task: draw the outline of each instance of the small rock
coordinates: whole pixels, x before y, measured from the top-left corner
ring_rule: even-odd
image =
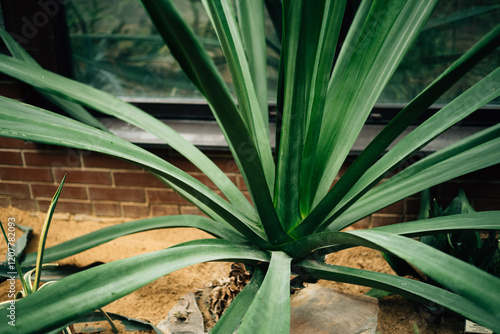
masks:
[[[371,297],[345,294],[336,290],[316,285],[310,285],[295,294],[291,297],[291,334],[331,334],[335,333],[350,334],[375,334],[377,326],[378,304],[378,299]]]
[[[204,332],[203,318],[196,302],[195,295],[191,292],[180,298],[180,300],[170,311],[166,319],[161,322],[156,326],[167,334],[203,334]]]

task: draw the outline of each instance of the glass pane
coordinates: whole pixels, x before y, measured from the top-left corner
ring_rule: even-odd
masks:
[[[417,95],[453,62],[500,22],[500,5],[498,0],[462,0],[458,1],[440,1],[423,31],[400,65],[379,99],[379,104],[405,104]],[[482,61],[465,77],[442,96],[438,103],[445,103],[457,96],[500,65],[500,47],[495,52]],[[500,100],[496,99],[492,104],[499,104]]]
[[[203,100],[201,95],[184,74],[167,48],[139,2],[135,0],[69,0],[66,6],[67,18],[73,57],[74,73],[76,79],[109,92],[128,101],[177,102]],[[429,22],[399,67],[378,101],[378,105],[404,105],[413,98],[464,52],[500,21],[500,6],[497,0],[462,0],[458,1],[440,1]],[[215,34],[200,0],[173,0],[177,7],[206,48],[231,89],[231,79]],[[438,102],[443,103],[452,99],[490,72],[500,64],[500,49],[476,66],[474,70],[451,89]],[[266,32],[268,39],[268,70],[269,100],[275,101],[279,62],[279,42],[269,17],[266,22]],[[500,104],[500,98],[491,103]]]
[[[72,0],[67,2],[66,9],[73,60],[74,75],[76,79],[130,101],[179,102],[201,100],[202,96],[182,71],[157,32],[139,1],[135,0]],[[173,0],[176,6],[207,50],[232,91],[229,72],[216,36],[200,0]],[[274,101],[278,74],[278,53],[272,48],[268,48],[269,60],[268,72],[269,84],[269,97]],[[278,42],[269,19],[265,27],[270,41]]]

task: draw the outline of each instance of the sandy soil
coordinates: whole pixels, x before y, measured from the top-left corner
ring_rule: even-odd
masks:
[[[203,263],[174,272],[140,289],[129,295],[110,304],[103,309],[107,311],[151,322],[156,325],[166,317],[169,311],[183,295],[204,288],[214,280],[227,277],[230,263]],[[98,261],[107,262],[165,248],[184,241],[210,237],[204,232],[192,229],[171,229],[158,231],[145,232],[121,238],[63,260],[59,263],[85,266]],[[413,302],[395,296],[379,300],[380,309],[378,329],[379,333],[414,333],[413,326],[416,323],[421,333],[438,334],[458,333],[463,332],[463,323],[458,319],[446,314],[441,325],[429,324]],[[121,223],[123,220],[71,215],[57,212],[52,221],[47,242],[47,247],[113,224]],[[388,273],[393,273],[378,252],[365,248],[358,248],[339,252],[326,258],[328,262],[343,265]],[[38,243],[38,237],[46,214],[22,211],[14,208],[0,208],[0,218],[5,225],[9,217],[14,217],[17,223],[34,227],[35,235],[29,245],[28,253],[34,251]],[[338,289],[344,292],[354,294],[364,294],[369,288],[340,283],[321,281],[320,284]],[[7,289],[5,283],[0,286],[0,296],[7,297]],[[1,242],[0,255],[5,253],[5,243]],[[20,231],[15,237],[21,236]]]

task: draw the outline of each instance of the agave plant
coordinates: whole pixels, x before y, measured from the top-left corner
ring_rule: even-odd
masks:
[[[179,65],[205,97],[226,139],[250,194],[250,202],[211,160],[163,123],[134,107],[103,92],[41,69],[6,34],[2,34],[14,57],[0,56],[0,71],[29,84],[72,114],[77,120],[4,98],[0,99],[0,135],[100,152],[135,163],[149,171],[200,208],[207,216],[167,216],[129,222],[104,229],[47,249],[44,259],[54,261],[124,235],[146,230],[173,227],[194,227],[212,234],[215,238],[184,243],[170,248],[109,263],[69,276],[16,303],[16,328],[0,322],[1,332],[37,333],[60,329],[83,315],[111,302],[172,271],[203,261],[237,261],[253,268],[253,279],[234,300],[213,329],[216,333],[288,333],[290,328],[290,277],[296,274],[303,282],[325,279],[364,285],[426,302],[434,302],[496,331],[500,331],[500,279],[418,241],[414,237],[459,230],[499,230],[500,212],[477,212],[427,219],[364,230],[341,231],[365,216],[424,189],[459,176],[500,162],[500,124],[455,143],[415,163],[383,182],[386,176],[439,134],[500,95],[500,69],[495,70],[433,115],[384,154],[390,144],[442,94],[478,62],[498,46],[500,39],[500,25],[486,35],[404,108],[366,148],[332,187],[332,183],[383,88],[429,17],[437,1],[363,0],[337,56],[335,52],[346,1],[273,1],[282,7],[282,36],[277,104],[278,114],[276,154],[272,152],[270,141],[265,67],[264,2],[254,1],[203,0],[224,52],[231,74],[237,99],[236,103],[209,57],[170,0],[141,0]],[[152,133],[190,160],[216,184],[224,198],[189,175],[160,158],[103,130],[91,126],[96,124],[81,106],[85,106],[120,119]],[[398,276],[327,264],[323,260],[325,254],[356,246],[370,247],[409,262],[446,289]],[[37,256],[29,253],[22,263],[31,264]]]

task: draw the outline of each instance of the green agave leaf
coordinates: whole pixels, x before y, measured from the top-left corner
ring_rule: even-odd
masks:
[[[200,262],[225,260],[232,261],[270,261],[266,253],[248,246],[214,239],[192,241],[167,249],[112,262],[72,275],[34,293],[16,302],[16,326],[12,327],[5,321],[0,322],[0,332],[7,333],[20,333],[24,334],[46,332],[52,329],[56,329],[85,315],[171,272]],[[5,318],[10,311],[3,307],[0,311],[0,317]]]
[[[308,108],[306,116],[306,131],[302,159],[300,178],[300,210],[302,218],[306,217],[310,213],[312,201],[310,189],[311,178],[313,177],[313,173],[308,172],[313,167],[316,155],[319,136],[324,115],[325,101],[336,48],[343,17],[347,1],[325,1],[325,6],[321,22],[317,16],[309,19],[321,23],[317,44],[313,45],[309,37],[305,48],[309,51],[307,54],[314,58],[314,62],[309,59],[305,60],[311,63],[311,77],[309,91]],[[317,3],[309,1],[305,4],[319,7]],[[316,54],[311,54],[313,50]]]
[[[252,140],[251,131],[246,125],[233,99],[211,60],[193,33],[185,23],[170,0],[141,0],[170,50],[185,72],[206,98],[225,137],[241,172],[258,213],[263,226],[270,231],[269,235],[274,238],[271,242],[278,243],[287,236],[279,231],[280,227],[269,190],[266,175],[260,157],[259,151]]]
[[[364,173],[341,201],[334,211],[333,217],[329,219],[331,221],[363,194],[367,192],[371,187],[379,182],[388,173],[397,167],[411,155],[419,149],[431,141],[444,131],[496,97],[500,96],[500,68],[494,71],[439,111],[409,134],[399,142],[386,154],[381,158],[369,169]]]
[[[358,269],[326,264],[320,261],[308,260],[303,260],[295,265],[304,271],[300,274],[306,278],[309,277],[316,279],[323,279],[367,286],[386,291],[419,301],[424,302],[431,301],[437,303],[470,319],[494,330],[499,332],[498,318],[494,315],[473,303],[464,297],[446,290],[428,284],[398,276],[369,271]]]
[[[243,44],[248,61],[250,72],[264,123],[264,128],[269,131],[268,100],[267,67],[266,37],[265,32],[264,1],[253,1],[237,0],[236,5],[237,19],[241,34]]]
[[[404,108],[376,137],[363,151],[325,197],[318,205],[308,219],[312,221],[319,221],[324,219],[325,215],[341,201],[365,172],[379,157],[384,151],[399,135],[431,106],[443,93],[455,83],[476,64],[498,46],[500,42],[500,25],[484,37],[454,63],[430,85]],[[364,186],[368,188],[372,183],[365,182]],[[406,156],[408,152],[402,154]]]
[[[246,242],[247,240],[223,222],[217,222],[201,216],[191,215],[181,215],[177,216],[162,216],[132,221],[111,226],[86,234],[51,247],[46,249],[44,253],[44,258],[45,262],[54,262],[108,242],[120,237],[136,233],[158,229],[182,227],[188,227],[200,229],[217,237],[238,242]],[[25,259],[21,263],[22,266],[34,265],[37,253],[35,252],[26,255]]]
[[[318,150],[315,167],[307,171],[314,174],[311,185],[311,189],[314,206],[323,198],[328,191],[338,171],[359,133],[381,92],[412,43],[419,33],[430,15],[437,1],[390,1],[382,0],[371,2],[371,6],[365,2],[361,4],[362,11],[359,17],[367,16],[365,20],[355,20],[361,27],[350,27],[355,31],[347,41],[351,44],[343,44],[338,63],[334,68],[326,101],[327,110],[325,111],[319,139]],[[366,9],[369,5],[369,10],[366,15]]]
[[[292,259],[284,253],[280,252],[272,252],[270,266],[262,284],[249,307],[239,328],[237,333],[246,334],[244,333],[253,334],[259,333],[266,334],[271,333],[282,334],[289,333],[290,329],[290,276],[291,272],[290,265]]]
[[[256,189],[252,192],[252,197],[255,202],[255,197],[271,199],[271,193],[274,186],[274,161],[272,155],[268,129],[265,127],[253,83],[238,27],[234,14],[231,2],[226,0],[222,1],[210,1],[204,0],[203,2],[214,24],[232,76],[239,104],[239,108],[248,128],[250,129],[250,135],[247,139],[255,143],[258,151],[263,170],[265,174],[267,183],[267,187]],[[265,200],[265,208],[261,205],[259,206],[268,212],[264,215],[259,211],[262,223],[270,239],[279,242],[289,239],[279,224],[278,217],[273,207],[268,206],[273,203]]]
[[[253,80],[243,42],[236,19],[232,2],[227,0],[219,1],[204,0],[203,3],[209,13],[221,44],[233,81],[240,111],[252,136],[252,140],[259,151],[259,155],[262,162],[268,186],[271,194],[274,184],[274,175],[275,169],[271,149],[268,124],[269,123],[263,120],[268,118],[267,113],[267,100],[259,101],[257,97],[256,86]],[[263,101],[265,104],[265,113],[260,109]],[[264,56],[263,62],[260,66],[266,66],[266,60]],[[257,16],[255,12],[251,12],[253,16]],[[261,39],[265,36],[261,34]]]
[[[409,262],[425,273],[437,282],[469,300],[492,315],[498,318],[500,315],[500,279],[473,266],[437,250],[420,242],[400,236],[372,230],[356,230],[348,233],[358,236],[391,253]]]
[[[311,24],[308,20],[314,9],[321,14],[323,3],[318,3],[318,6],[309,6],[303,1],[283,1],[283,34],[280,59],[280,78],[279,82],[280,104],[278,109],[280,122],[279,133],[275,134],[279,137],[279,145],[277,149],[277,164],[275,190],[274,197],[275,207],[283,227],[286,230],[300,221],[299,198],[299,190],[300,164],[302,157],[302,153],[307,107],[306,95],[308,86],[308,63],[306,58],[308,48],[304,47],[308,36],[314,44],[315,31],[307,29]]]
[[[445,233],[463,231],[488,231],[498,229],[499,215],[497,211],[490,211],[471,214],[465,214],[428,219],[424,219],[411,222],[402,223],[373,228],[373,230],[402,235],[408,237],[415,237],[433,235],[437,235]],[[326,254],[338,251],[352,247],[352,245],[338,243],[334,245],[326,240],[329,238],[328,233],[339,233],[338,232],[324,232],[315,234],[317,237],[308,237],[297,240],[297,244],[285,245],[286,249],[302,249],[302,253],[290,253],[293,254],[307,254],[307,250],[317,249],[318,254]],[[329,244],[331,245],[323,249],[319,248]]]
[[[17,240],[14,246],[16,254],[18,260],[22,261],[25,255],[24,253],[28,243],[32,236],[33,232],[33,228],[29,226],[26,226],[19,224],[16,223],[16,227],[20,229],[23,233]]]
[[[219,334],[234,333],[242,320],[261,286],[264,279],[264,273],[261,269],[257,268],[253,274],[252,278],[249,283],[245,286],[243,290],[239,292],[235,298],[224,312],[210,332],[212,334]]]
[[[15,244],[14,247],[14,263],[8,261],[12,258],[8,251],[12,249],[12,243],[10,241],[0,220],[0,228],[2,231],[3,236],[7,246],[6,257],[6,261],[0,264],[1,271],[6,272],[0,282],[3,282],[9,278],[11,278],[14,272],[14,266],[17,273],[17,275],[21,280],[23,291],[31,292],[31,288],[29,284],[27,284],[23,277],[23,273],[17,257],[17,252],[15,252]],[[6,304],[8,302],[1,302]]]
[[[467,230],[496,230],[500,228],[500,211],[487,211],[448,216],[438,217],[390,225],[369,229],[378,232],[396,234],[411,238],[426,235],[447,233],[452,231]],[[287,244],[280,246],[284,251],[296,258],[300,258],[315,250],[327,247],[326,252],[333,252],[348,248],[357,244],[358,240],[349,233],[331,231],[327,232],[316,233]],[[367,243],[362,245],[370,247]]]
[[[462,140],[415,163],[368,192],[335,220],[328,230],[339,230],[366,216],[391,204],[427,188],[473,171],[500,163],[500,125],[496,125]]]
[[[432,234],[443,233],[450,233],[456,230],[496,230],[500,229],[500,211],[486,211],[484,212],[475,212],[432,218],[425,219],[414,221],[373,228],[372,230],[402,235],[409,237],[413,237]]]
[[[303,173],[307,177],[311,175],[309,168],[314,160],[321,122],[323,117],[323,109],[339,31],[345,6],[345,1],[328,1],[305,1],[285,2],[284,33],[282,60],[282,110],[280,111],[281,125],[279,130],[280,142],[278,149],[278,175],[276,183],[275,198],[276,207],[281,220],[286,230],[298,224],[308,212],[307,205],[309,201],[302,201],[301,194],[309,194],[309,180],[302,178]],[[302,173],[303,168],[306,172]]]
[[[53,103],[58,106],[74,118],[88,125],[98,128],[104,131],[108,131],[108,129],[85,109],[81,105],[73,103],[57,96],[44,92],[43,90],[37,89],[40,94]],[[0,27],[0,36],[11,53],[15,58],[38,67],[41,68],[37,62],[14,40],[6,30]]]
[[[234,183],[206,156],[193,145],[164,123],[130,104],[120,100],[109,94],[86,85],[42,69],[37,66],[0,54],[0,71],[14,77],[46,92],[71,100],[122,120],[145,130],[163,140],[174,149],[183,155],[208,176],[236,207],[251,219],[256,219],[255,211],[246,198],[238,189]]]
[[[107,154],[133,162],[151,171],[164,177],[171,182],[205,203],[209,208],[213,210],[231,225],[258,244],[266,244],[264,233],[243,215],[211,190],[193,177],[154,155],[134,145],[108,133],[90,127],[64,117],[5,98],[0,98],[0,116],[3,121],[0,125],[0,135],[42,142],[57,145],[61,145],[94,151]]]
[[[65,174],[58,188],[51,201],[40,236],[40,242],[39,240],[37,255],[35,269],[35,277],[33,286],[34,288],[33,293],[37,290],[39,285],[42,268],[46,241],[52,218],[54,212],[63,186],[66,178],[66,174]]]
[[[459,190],[458,196],[454,199],[452,201],[448,207],[444,210],[444,215],[450,215],[454,214],[463,213],[475,212],[474,208],[472,206],[468,200],[464,191],[461,187]]]
[[[171,188],[179,194],[184,198],[195,205],[199,209],[209,217],[214,220],[220,222],[225,221],[221,217],[208,207],[204,202],[200,201],[195,197],[191,195],[182,189],[161,176],[159,175],[154,175],[158,178],[163,182],[169,187]],[[261,226],[257,221],[256,225],[260,228]]]

